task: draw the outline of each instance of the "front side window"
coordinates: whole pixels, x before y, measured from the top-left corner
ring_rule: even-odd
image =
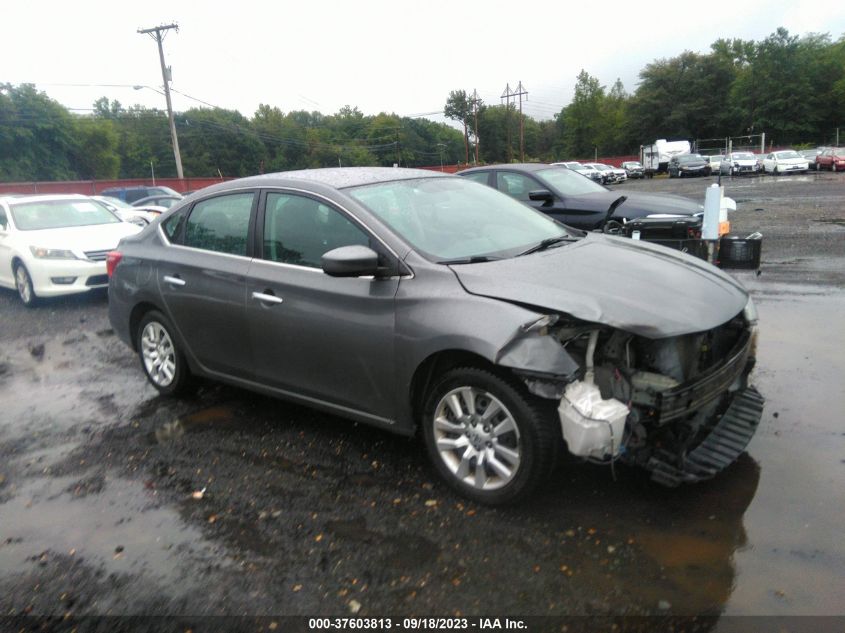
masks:
[[[321,258],[324,253],[343,246],[357,245],[370,246],[369,236],[365,232],[339,211],[316,200],[299,195],[283,193],[268,193],[264,219],[263,258],[272,261],[321,269]]]
[[[518,173],[508,172],[498,172],[496,176],[497,184],[497,188],[504,193],[520,201],[529,202],[529,192],[534,190],[543,189],[541,185],[531,178]]]
[[[224,195],[201,201],[194,206],[186,223],[184,245],[207,250],[242,256],[246,256],[249,227],[249,222],[255,193],[250,192]],[[178,221],[173,221],[177,223],[173,228],[178,232]],[[167,234],[168,227],[164,227]]]

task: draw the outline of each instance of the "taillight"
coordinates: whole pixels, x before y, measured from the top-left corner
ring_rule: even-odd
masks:
[[[111,251],[107,254],[106,263],[107,276],[111,278],[117,266],[122,259],[123,255],[120,251]]]

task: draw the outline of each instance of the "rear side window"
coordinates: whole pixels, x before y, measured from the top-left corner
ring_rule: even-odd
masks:
[[[164,221],[162,223],[162,228],[170,242],[173,243],[177,242],[179,236],[185,220],[186,213],[184,211],[173,215]]]
[[[268,193],[266,201],[263,256],[267,260],[316,268],[321,268],[321,258],[324,253],[342,246],[357,245],[370,246],[369,236],[344,215],[338,211],[313,199],[298,195],[274,193]]]
[[[483,184],[488,184],[489,176],[489,172],[477,172],[462,176],[468,179]]]
[[[249,228],[249,223],[255,193],[249,192],[220,196],[198,202],[193,208],[188,218],[185,228],[184,245],[201,249],[241,256],[246,256]]]

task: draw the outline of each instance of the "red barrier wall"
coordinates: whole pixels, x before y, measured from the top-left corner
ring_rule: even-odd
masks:
[[[153,184],[152,179],[129,179],[78,181],[0,183],[0,194],[16,193],[21,194],[59,194],[76,193],[86,195],[95,195],[108,188],[115,187],[150,186],[167,186],[181,193],[196,190],[231,178],[217,178],[157,178]]]

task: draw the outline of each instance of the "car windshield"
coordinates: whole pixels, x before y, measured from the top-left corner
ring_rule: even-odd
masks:
[[[641,163],[635,162],[626,162],[628,163],[623,163],[623,167],[625,167],[633,169],[642,167]]]
[[[92,201],[84,200],[62,200],[19,203],[11,205],[11,212],[16,227],[21,230],[37,230],[96,225],[121,222],[122,221],[106,209]]]
[[[782,151],[775,154],[777,158],[782,159],[786,159],[801,158],[797,152],[792,150],[788,151]]]
[[[586,171],[590,169],[589,167],[582,164],[577,164],[579,165],[572,165],[571,164],[570,169],[576,171]]]
[[[593,167],[601,171],[606,171],[611,169],[612,168],[608,166],[603,164],[594,164]]]
[[[607,189],[586,177],[568,170],[553,168],[548,168],[533,173],[535,175],[563,195],[577,195],[601,192],[606,192]]]
[[[710,157],[710,161],[713,162],[719,162],[724,159],[724,155],[715,155]]]
[[[737,152],[732,154],[732,158],[738,160],[752,160],[756,158],[752,153],[748,152]]]
[[[690,154],[686,155],[678,156],[678,162],[684,163],[689,162],[699,162],[703,160],[702,156],[695,154]]]
[[[387,182],[350,188],[350,195],[359,202],[426,257],[435,261],[489,257],[494,258],[511,257],[549,238],[564,237],[570,235],[563,226],[540,213],[486,185],[460,178],[425,178]]]

